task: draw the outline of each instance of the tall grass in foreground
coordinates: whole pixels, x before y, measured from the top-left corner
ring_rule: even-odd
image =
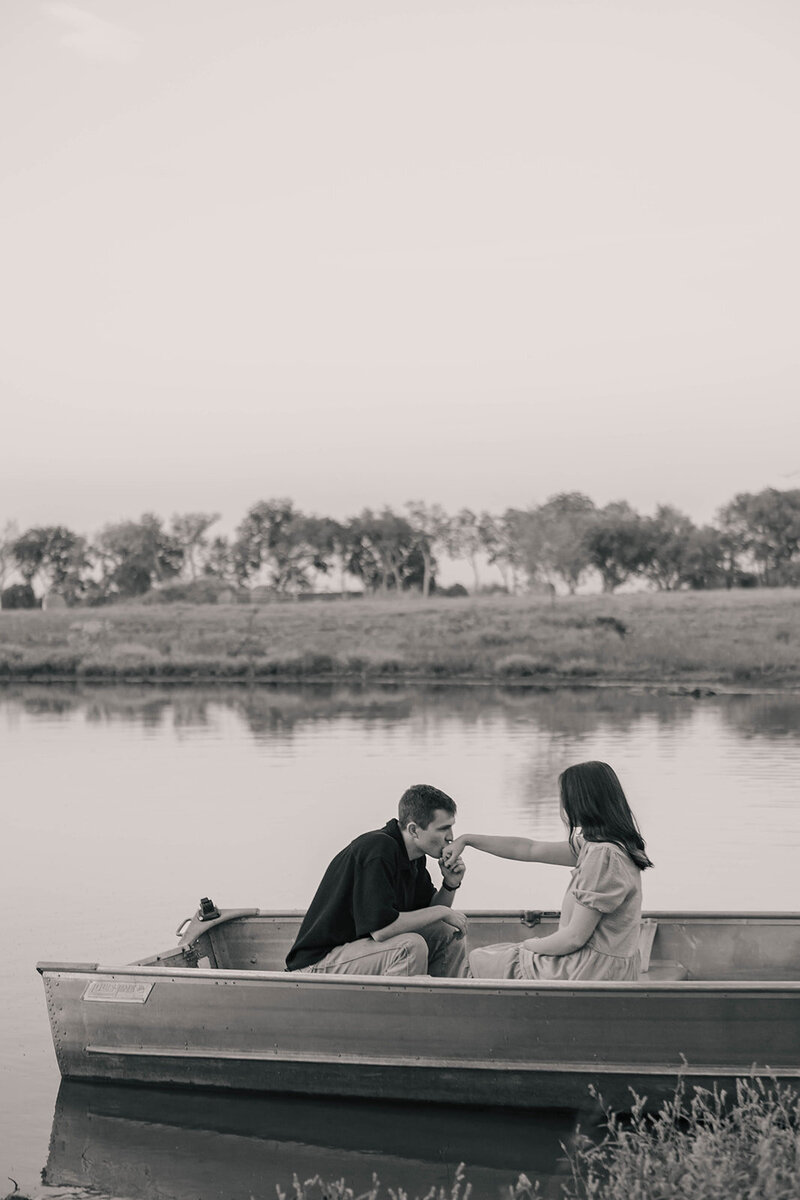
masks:
[[[555,1183],[552,1178],[545,1192],[523,1174],[506,1190],[507,1200],[534,1200],[538,1197],[560,1196],[565,1200],[798,1200],[800,1196],[800,1097],[795,1089],[774,1082],[765,1084],[759,1079],[737,1080],[735,1097],[714,1089],[695,1088],[688,1098],[682,1082],[673,1097],[654,1112],[646,1112],[644,1100],[636,1097],[632,1113],[622,1116],[606,1111],[603,1138],[591,1138],[579,1133],[570,1147],[564,1147],[569,1170]],[[288,1195],[277,1188],[278,1200],[380,1200],[382,1186],[376,1176],[370,1189],[357,1197],[343,1179],[325,1183],[319,1176],[302,1183],[296,1175]],[[459,1166],[450,1189],[431,1187],[423,1200],[469,1200],[472,1189],[463,1163]],[[392,1200],[410,1200],[405,1190],[388,1188],[384,1194]]]
[[[569,1154],[573,1180],[564,1187],[563,1196],[579,1200],[740,1200],[797,1200],[800,1195],[800,1097],[794,1088],[758,1079],[739,1079],[736,1084],[735,1098],[715,1089],[695,1088],[689,1098],[682,1083],[656,1113],[646,1113],[643,1101],[637,1097],[632,1113],[624,1118],[607,1112],[606,1133],[600,1142],[580,1137]]]

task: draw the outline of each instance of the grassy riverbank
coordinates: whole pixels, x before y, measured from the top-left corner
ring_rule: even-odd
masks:
[[[257,605],[116,605],[96,609],[0,611],[0,680],[84,680],[245,681],[279,679],[435,679],[461,681],[673,683],[677,685],[800,686],[800,589],[582,596],[550,600],[537,597],[421,598],[417,597]]]

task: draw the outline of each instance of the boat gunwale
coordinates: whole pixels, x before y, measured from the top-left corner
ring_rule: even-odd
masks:
[[[667,923],[684,923],[688,921],[714,921],[722,923],[758,923],[766,921],[794,921],[800,923],[800,911],[796,910],[671,910],[647,910],[642,912],[642,920],[658,920]],[[299,919],[305,916],[305,909],[281,910],[267,909],[229,910],[221,909],[219,917],[202,922],[203,926],[210,927],[228,920],[277,919]],[[561,914],[559,909],[522,909],[516,908],[508,910],[470,908],[463,910],[468,919],[495,919],[504,921],[515,920],[523,922],[528,915],[535,915],[541,918],[558,918]]]
[[[183,981],[259,984],[281,984],[297,988],[306,987],[374,989],[379,991],[456,989],[468,993],[514,993],[533,994],[554,992],[582,994],[619,992],[623,994],[648,992],[757,993],[800,992],[800,980],[628,980],[513,980],[464,979],[422,976],[399,977],[395,976],[317,974],[306,972],[243,970],[189,967],[171,967],[55,962],[38,962],[36,968],[40,975],[84,975],[93,977],[144,976],[159,979],[176,978]]]

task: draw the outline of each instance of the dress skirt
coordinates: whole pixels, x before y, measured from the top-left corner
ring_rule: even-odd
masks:
[[[534,980],[595,980],[636,981],[640,972],[640,958],[638,950],[632,957],[626,958],[605,954],[586,945],[571,953],[558,956],[537,954],[516,943],[494,945],[473,950],[469,956],[470,971],[474,978]]]

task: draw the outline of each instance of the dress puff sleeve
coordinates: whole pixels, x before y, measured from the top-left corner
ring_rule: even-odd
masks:
[[[606,914],[614,911],[622,904],[631,889],[630,873],[626,872],[621,852],[615,847],[607,843],[586,843],[574,873],[572,889],[575,900],[584,906]]]

